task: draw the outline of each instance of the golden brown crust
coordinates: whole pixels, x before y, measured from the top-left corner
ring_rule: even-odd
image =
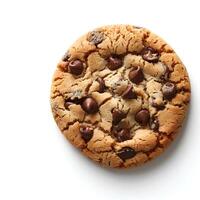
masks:
[[[54,117],[58,126],[67,139],[87,156],[93,160],[98,162],[105,166],[121,168],[140,165],[160,155],[163,151],[171,142],[183,123],[184,118],[186,114],[190,98],[190,84],[187,72],[183,64],[172,48],[159,37],[144,28],[139,28],[128,25],[114,25],[99,28],[86,34],[77,40],[70,48],[66,59],[60,61],[54,75],[51,90],[51,105]],[[121,121],[120,125],[129,127],[130,131],[130,138],[123,141],[118,141],[112,132],[113,124],[113,116],[112,111],[117,108],[127,114]],[[141,109],[145,109],[149,111],[150,115],[150,121],[157,118],[159,125],[158,129],[152,129],[150,124],[143,126],[136,120],[135,116]],[[74,103],[74,99],[83,99],[88,96],[92,97],[97,102],[98,108],[98,112],[91,114],[86,113],[82,107],[80,102]],[[133,67],[139,66],[144,75],[144,79],[138,84],[131,82],[129,74]],[[155,63],[144,59],[141,52],[148,47],[150,47],[159,53],[159,58]],[[165,82],[170,82],[176,86],[176,94],[172,97],[166,99],[162,89]],[[69,66],[69,62],[77,59],[82,62],[83,72],[77,75],[70,73]],[[122,66],[115,70],[110,70],[108,59],[112,55],[118,55],[123,61]],[[87,140],[81,134],[80,129],[82,125],[90,126],[93,130],[92,137]],[[124,92],[131,84],[138,97],[129,99],[122,98]],[[128,148],[132,149],[130,158],[123,158],[119,155],[123,148]],[[99,92],[102,87],[98,79],[99,77],[103,79],[106,88],[104,92]],[[66,99],[70,99],[73,103],[69,104],[66,109],[65,103]],[[153,107],[152,100],[155,102]]]

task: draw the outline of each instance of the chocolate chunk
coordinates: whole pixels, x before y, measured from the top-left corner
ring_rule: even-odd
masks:
[[[116,108],[115,107],[112,111],[113,123],[115,125],[119,123],[122,119],[126,117],[126,113],[125,113],[122,111]]]
[[[105,88],[106,88],[104,80],[100,77],[99,78],[98,76],[97,81],[99,84],[99,91],[100,93],[104,92]]]
[[[79,130],[80,130],[81,136],[84,140],[86,142],[87,142],[92,138],[93,134],[93,128],[88,126],[81,126]]]
[[[70,60],[69,66],[68,66],[70,70],[71,73],[75,75],[80,75],[83,71],[84,67],[82,62],[79,60],[72,60],[71,62]]]
[[[127,147],[122,148],[120,151],[118,151],[117,155],[124,161],[131,158],[135,156],[136,154],[135,150],[131,149],[133,148]]]
[[[171,83],[172,82],[168,82],[164,84],[162,88],[163,95],[165,99],[169,100],[173,98],[176,94],[177,91],[176,88],[175,84]]]
[[[154,63],[157,62],[158,62],[160,56],[158,52],[154,49],[150,47],[147,47],[143,49],[141,53],[142,54],[142,58],[147,61],[150,62]]]
[[[159,123],[158,119],[154,119],[156,118],[150,120],[150,127],[152,130],[157,131],[159,128]]]
[[[144,80],[144,75],[141,68],[139,66],[130,71],[128,77],[129,75],[129,78],[133,83],[138,84],[142,81]]]
[[[82,104],[82,109],[89,114],[93,114],[97,112],[98,112],[98,104],[97,103],[93,98],[89,97],[85,99]]]
[[[132,85],[128,85],[126,89],[122,94],[122,98],[127,99],[135,99],[136,97],[136,95],[134,91],[133,90],[133,86]]]
[[[66,52],[62,58],[62,61],[66,62],[67,60],[68,62],[69,56],[70,58],[69,52]]]
[[[126,128],[120,129],[118,131],[117,127],[116,129],[113,129],[113,133],[116,138],[118,142],[121,142],[131,139],[130,130]]]
[[[150,117],[149,111],[146,109],[141,109],[135,116],[135,120],[139,123],[144,126],[148,124]]]
[[[74,103],[69,101],[65,101],[64,105],[66,109],[69,109],[69,106],[74,104]]]
[[[104,39],[104,36],[102,32],[98,31],[93,31],[91,32],[90,32],[87,39],[88,39],[88,41],[96,45],[100,44]]]
[[[108,68],[111,70],[115,70],[119,68],[123,65],[123,60],[122,62],[121,58],[117,57],[119,56],[113,55],[109,57],[108,60],[109,61],[108,64]]]

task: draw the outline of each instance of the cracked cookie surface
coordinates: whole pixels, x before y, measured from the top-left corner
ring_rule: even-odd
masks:
[[[51,90],[51,105],[54,118],[58,126],[64,135],[74,146],[78,148],[87,156],[105,166],[117,168],[124,168],[132,166],[137,166],[150,160],[161,154],[166,147],[170,144],[181,127],[186,114],[190,98],[190,85],[188,75],[183,64],[172,48],[159,37],[148,30],[144,28],[140,28],[129,25],[114,25],[98,28],[88,33],[77,40],[69,49],[58,64],[57,68],[54,74]]]

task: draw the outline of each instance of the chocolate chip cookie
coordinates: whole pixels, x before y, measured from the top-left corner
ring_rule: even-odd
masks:
[[[159,37],[148,30],[144,28],[140,28],[129,25],[113,25],[99,28],[84,35],[75,42],[65,54],[59,63],[53,77],[53,81],[51,91],[51,106],[56,123],[64,135],[71,143],[82,151],[85,155],[103,165],[116,168],[124,168],[132,166],[137,166],[146,162],[161,154],[166,147],[170,144],[181,127],[186,114],[190,98],[190,85],[188,75],[183,64],[172,48]]]

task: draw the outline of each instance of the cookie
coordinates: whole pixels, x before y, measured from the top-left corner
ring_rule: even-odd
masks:
[[[62,133],[73,145],[81,150],[86,156],[103,165],[115,168],[126,168],[132,166],[138,166],[160,155],[164,150],[174,139],[178,131],[181,127],[186,114],[190,98],[190,85],[188,75],[183,64],[172,48],[159,37],[148,30],[144,28],[135,27],[130,25],[112,25],[99,28],[88,33],[79,38],[69,49],[60,61],[54,74],[51,90],[51,105],[53,114],[56,122]]]

